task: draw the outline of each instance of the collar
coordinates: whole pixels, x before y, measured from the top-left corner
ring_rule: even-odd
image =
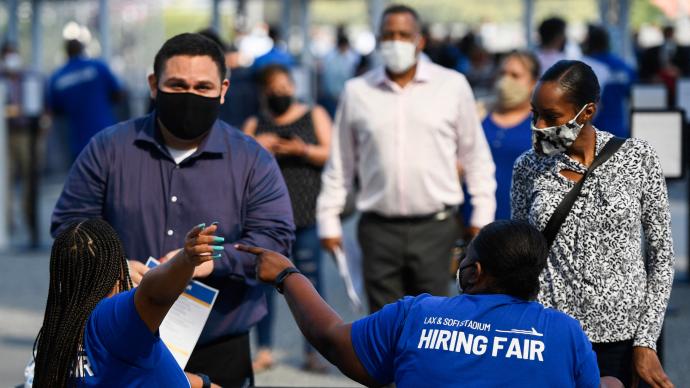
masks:
[[[494,303],[498,304],[509,303],[527,303],[531,302],[531,301],[518,298],[518,297],[506,294],[480,293],[476,294],[461,294],[457,296],[461,297],[464,296],[464,297],[477,300],[483,301],[487,303]]]
[[[197,156],[204,153],[217,154],[222,154],[228,151],[224,145],[223,128],[219,119],[217,119],[212,126],[210,132],[202,142],[193,156]],[[141,128],[138,132],[134,142],[142,142],[150,144],[160,148],[165,148],[165,144],[158,130],[155,111],[153,111],[146,116]]]
[[[422,59],[421,53],[420,54],[417,61],[415,74],[412,83],[420,83],[427,82],[431,80],[431,66],[426,60]],[[397,85],[389,78],[385,70],[385,66],[383,65],[375,69],[373,73],[373,82],[377,85]]]
[[[581,163],[573,159],[565,153],[563,153],[558,155],[557,164],[554,168],[557,174],[560,170],[562,165],[569,169],[582,173],[587,172],[587,167]],[[601,131],[594,126],[595,132],[595,157],[599,155],[604,146],[613,136],[609,133]]]

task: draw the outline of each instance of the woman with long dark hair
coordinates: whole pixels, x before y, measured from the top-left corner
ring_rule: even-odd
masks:
[[[223,248],[212,244],[222,242],[222,238],[214,236],[217,226],[196,225],[187,235],[184,248],[173,258],[148,272],[137,288],[133,288],[120,240],[110,225],[103,220],[93,219],[72,225],[56,238],[51,251],[49,292],[43,324],[35,343],[35,365],[33,386],[55,388],[81,386],[120,386],[200,387],[204,385],[203,377],[195,375],[186,376],[158,335],[158,329],[166,314],[192,278],[195,267],[219,256],[213,254]]]

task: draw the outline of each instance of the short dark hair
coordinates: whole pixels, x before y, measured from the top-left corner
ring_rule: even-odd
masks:
[[[609,37],[608,33],[604,27],[590,24],[588,26],[588,30],[586,38],[583,44],[583,52],[586,54],[593,54],[605,52],[609,52]]]
[[[216,64],[218,68],[219,74],[221,80],[225,79],[227,71],[224,55],[221,48],[217,43],[203,35],[198,33],[182,33],[171,38],[166,41],[155,56],[154,63],[154,76],[159,79],[163,72],[166,64],[169,59],[175,56],[209,56]]]
[[[197,32],[200,34],[210,39],[216,43],[221,49],[224,53],[228,51],[228,45],[224,42],[216,31],[212,28],[206,28],[199,31]]]
[[[547,45],[553,42],[557,38],[565,34],[566,22],[562,18],[556,17],[553,17],[545,19],[538,28],[540,39],[542,45]]]
[[[69,58],[72,58],[78,56],[82,54],[84,50],[84,46],[79,40],[75,39],[70,39],[65,42],[65,49],[67,54]]]
[[[406,5],[398,4],[392,4],[387,7],[383,12],[381,16],[380,23],[381,28],[384,21],[387,16],[394,14],[400,14],[405,13],[410,14],[413,18],[416,24],[421,32],[421,26],[420,19],[419,15],[415,9]]]
[[[15,42],[9,41],[4,41],[0,50],[0,55],[5,55],[11,52],[18,52],[18,50],[17,46]]]
[[[292,79],[290,72],[286,67],[279,64],[273,64],[265,67],[260,71],[259,76],[259,84],[262,88],[266,88],[273,77],[278,74],[285,74],[288,78]]]
[[[566,100],[576,106],[575,110],[579,110],[585,105],[589,103],[598,103],[600,98],[600,87],[599,82],[594,72],[591,67],[583,62],[575,60],[561,60],[548,69],[541,77],[540,82],[555,81],[566,91]]]
[[[527,300],[535,299],[539,291],[539,275],[545,267],[549,249],[548,245],[542,233],[526,221],[498,220],[484,227],[469,245],[470,252],[474,253],[483,270],[491,277],[496,291]]]
[[[281,32],[279,27],[275,25],[269,25],[267,33],[268,37],[275,43],[277,43],[281,38]]]

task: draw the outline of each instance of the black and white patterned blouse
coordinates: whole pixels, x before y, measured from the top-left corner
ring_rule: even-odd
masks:
[[[545,270],[541,274],[540,303],[561,310],[578,319],[592,342],[610,342],[634,339],[634,345],[656,349],[656,341],[659,336],[672,285],[674,258],[670,225],[670,213],[666,185],[657,154],[647,142],[639,139],[628,139],[614,155],[590,174],[577,200],[554,241]],[[564,169],[584,173],[587,167],[563,154],[552,156],[540,156],[530,149],[517,160],[514,167],[511,194],[512,219],[527,220],[542,231],[555,209],[574,184],[558,172]],[[610,133],[596,130],[596,155],[612,136]],[[642,252],[643,238],[645,244],[646,262]]]

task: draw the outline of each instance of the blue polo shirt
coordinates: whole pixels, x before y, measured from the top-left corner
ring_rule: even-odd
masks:
[[[141,318],[135,307],[134,301],[135,289],[102,300],[91,313],[84,332],[84,348],[86,355],[77,366],[78,374],[77,387],[190,387],[189,381],[175,359],[156,333],[152,333]]]
[[[100,61],[83,57],[77,57],[71,59],[51,76],[47,96],[48,106],[56,113],[65,115],[71,124],[70,145],[72,153],[76,157],[94,135],[101,130],[116,123],[112,101],[113,95],[121,91],[121,86],[106,64]]]
[[[183,246],[186,234],[195,224],[218,222],[217,235],[225,238],[222,257],[215,260],[212,275],[200,281],[220,291],[198,343],[203,345],[225,336],[243,334],[266,314],[264,290],[256,286],[255,269],[255,256],[235,249],[235,243],[262,247],[288,255],[294,238],[291,204],[286,186],[275,159],[252,138],[218,120],[195,152],[179,164],[173,159],[161,139],[154,112],[146,116],[118,124],[98,133],[79,156],[70,171],[52,216],[51,233],[55,237],[72,223],[91,218],[101,218],[108,222],[120,236],[127,258],[145,262],[149,256],[160,257]]]
[[[360,361],[371,376],[383,385],[395,382],[398,387],[537,387],[598,387],[600,380],[595,354],[589,341],[576,320],[556,310],[547,309],[535,302],[529,302],[506,295],[464,295],[448,298],[424,294],[417,297],[408,297],[386,306],[378,312],[353,323],[351,334],[353,347]]]

